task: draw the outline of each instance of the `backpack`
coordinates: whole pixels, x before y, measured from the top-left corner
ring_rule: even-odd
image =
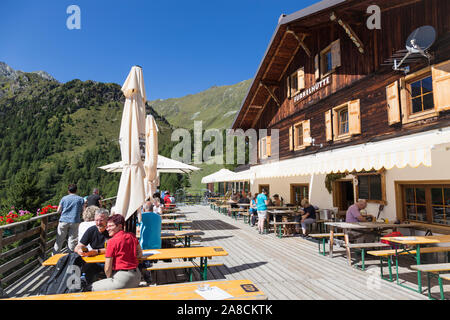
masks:
[[[81,256],[76,253],[71,253],[61,257],[58,261],[52,274],[48,280],[40,287],[39,291],[39,295],[47,295],[68,293],[81,292],[83,288],[82,288],[80,276],[81,276],[81,269],[85,263]]]

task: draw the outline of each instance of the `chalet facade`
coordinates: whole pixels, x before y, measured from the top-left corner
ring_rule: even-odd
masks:
[[[314,204],[322,208],[338,208],[345,211],[358,197],[369,200],[368,212],[377,216],[380,204],[384,205],[380,217],[393,221],[397,219],[418,222],[435,232],[450,231],[450,21],[450,0],[330,0],[321,2],[291,15],[282,15],[253,81],[232,126],[233,129],[268,129],[268,136],[258,137],[258,164],[245,171],[237,173],[233,181],[249,180],[251,193],[259,192],[262,187],[268,188],[270,194],[279,193],[286,203],[298,203],[305,196]],[[397,71],[392,68],[393,58],[404,55],[406,39],[415,29],[429,25],[436,30],[436,40],[429,50],[430,58],[420,57],[408,63],[409,72]],[[370,29],[366,21],[373,15],[366,10],[374,4],[380,8],[381,29]],[[272,129],[278,129],[279,139],[271,138]]]

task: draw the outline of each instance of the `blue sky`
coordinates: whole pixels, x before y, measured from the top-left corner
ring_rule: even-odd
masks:
[[[214,85],[230,85],[253,77],[282,13],[289,14],[315,3],[319,0],[201,0],[179,1],[145,0],[110,1],[100,0],[0,0],[0,59],[15,69],[30,72],[44,69],[62,83],[75,79],[123,83],[132,65],[142,65],[149,100],[178,97],[203,91]],[[81,8],[81,30],[69,30],[65,25],[70,15],[65,12],[72,3]]]

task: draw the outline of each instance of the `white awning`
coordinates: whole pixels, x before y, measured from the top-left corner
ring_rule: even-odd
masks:
[[[232,178],[235,174],[234,172],[224,168],[214,173],[209,175],[202,178],[201,183],[209,183],[220,182],[229,181],[228,179]]]
[[[391,169],[394,167],[402,168],[409,166],[414,168],[423,165],[429,167],[432,165],[431,156],[431,152],[433,148],[441,144],[450,143],[450,127],[434,130],[378,142],[368,143],[336,149],[315,154],[251,167],[250,171],[254,173],[256,178],[266,178],[296,176],[302,175],[319,174],[358,171],[367,170]]]
[[[200,170],[200,168],[178,161],[159,155],[158,154],[157,167],[157,171],[160,173],[191,173],[189,172]],[[104,166],[98,167],[108,172],[122,172],[123,164],[121,160],[117,162],[113,163]]]

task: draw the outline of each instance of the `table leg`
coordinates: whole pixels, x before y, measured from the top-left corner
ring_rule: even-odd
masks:
[[[331,225],[330,230],[330,234],[329,255],[332,259],[333,256],[333,252],[334,236],[334,229]]]
[[[346,229],[344,229],[344,237],[346,248],[347,257],[348,263],[351,267],[352,262],[351,257],[351,251],[349,245],[349,237]]]
[[[421,271],[419,270],[417,271],[418,277],[418,292],[421,293],[422,293],[422,288]],[[421,264],[420,253],[420,245],[418,244],[416,248],[416,259],[417,265],[419,265]]]

